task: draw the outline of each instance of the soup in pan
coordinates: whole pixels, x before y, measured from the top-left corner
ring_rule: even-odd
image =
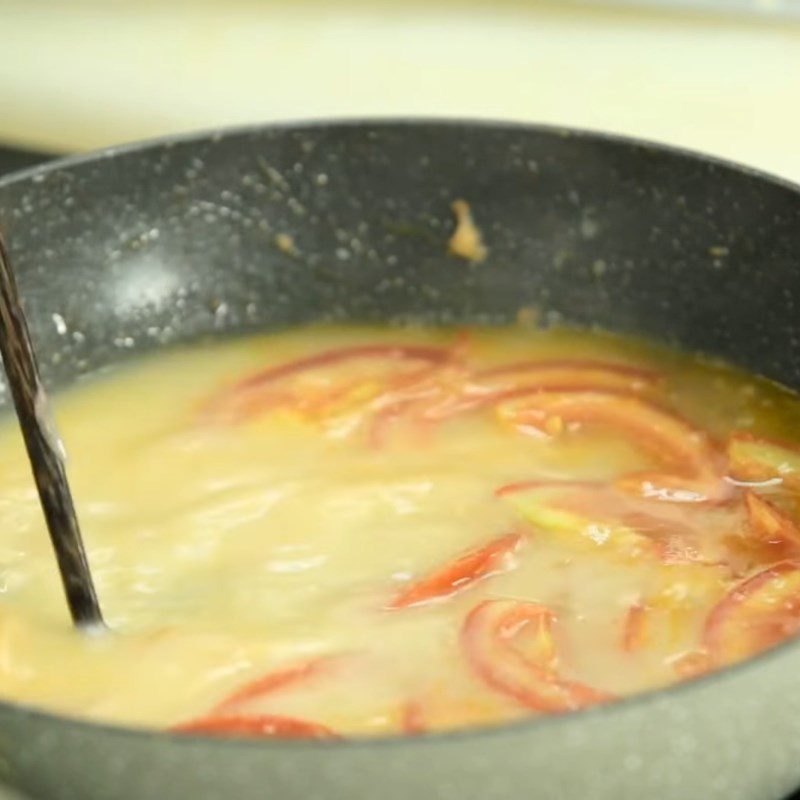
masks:
[[[794,634],[800,626],[800,452],[792,443],[800,428],[799,399],[780,387],[721,365],[608,335],[570,331],[405,329],[345,327],[305,329],[157,355],[72,389],[56,399],[58,421],[70,454],[69,471],[108,631],[91,635],[72,631],[19,433],[10,417],[3,428],[0,482],[0,694],[7,700],[101,721],[198,735],[325,738],[433,732],[575,711],[694,677],[745,659]]]

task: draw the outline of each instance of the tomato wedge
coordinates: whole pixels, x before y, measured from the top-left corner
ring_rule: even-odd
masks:
[[[213,707],[211,714],[213,716],[227,713],[243,704],[317,676],[325,672],[340,659],[331,657],[323,657],[317,659],[309,660],[284,668],[272,671],[245,684],[231,693]]]
[[[779,479],[788,485],[795,487],[800,486],[800,448],[785,443],[756,436],[748,432],[735,432],[729,437],[728,445],[729,473],[735,479],[744,482],[761,482],[773,479]]]
[[[556,652],[552,631],[552,626],[555,618],[551,610],[538,604],[513,600],[487,600],[477,605],[467,617],[462,629],[461,642],[468,662],[474,671],[488,686],[528,707],[544,713],[557,714],[611,701],[613,697],[607,693],[577,682],[565,679],[558,674]],[[533,629],[534,648],[523,649],[522,643],[529,631],[529,627]]]
[[[765,544],[780,547],[782,551],[797,551],[800,547],[800,531],[794,522],[773,504],[748,489],[745,493],[745,501],[750,529],[753,534]]]
[[[243,421],[291,399],[281,384],[287,379],[316,369],[334,366],[350,361],[367,360],[381,360],[390,362],[419,362],[429,365],[442,365],[453,359],[454,351],[448,348],[417,345],[389,344],[357,345],[332,349],[262,370],[248,376],[221,391],[207,402],[202,411],[234,421]]]
[[[401,590],[386,606],[390,609],[398,609],[430,602],[448,597],[466,588],[479,580],[507,569],[509,558],[524,542],[524,535],[515,532],[501,536],[482,546],[468,551],[426,577]]]
[[[639,445],[684,474],[691,476],[709,476],[717,473],[718,456],[716,447],[707,434],[679,417],[634,394],[623,392],[572,390],[545,391],[500,404],[497,409],[500,418],[521,429],[533,429],[552,435],[562,432],[567,424],[589,424],[615,428],[629,436]]]
[[[294,739],[298,738],[331,739],[340,738],[336,733],[324,725],[294,718],[273,715],[237,716],[214,715],[184,723],[170,728],[171,732],[228,737],[266,738],[283,738]]]
[[[747,658],[797,634],[800,630],[800,561],[784,561],[764,569],[734,586],[713,609],[707,619],[704,634],[705,646],[716,664],[726,664]]]

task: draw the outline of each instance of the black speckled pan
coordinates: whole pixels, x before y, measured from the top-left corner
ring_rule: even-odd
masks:
[[[141,352],[183,341],[322,319],[510,323],[521,308],[537,309],[543,322],[562,321],[640,334],[718,356],[800,388],[800,192],[797,187],[730,165],[643,143],[554,129],[458,123],[377,123],[255,128],[155,143],[61,162],[0,181],[0,220],[14,255],[46,378],[53,387]],[[0,777],[43,800],[528,800],[776,800],[800,783],[800,644],[787,644],[751,662],[685,685],[580,713],[480,732],[401,739],[324,743],[223,741],[110,728],[61,718],[7,704],[0,706]],[[452,199],[468,200],[491,253],[478,265],[446,255]],[[286,253],[275,242],[279,234],[291,236],[297,252]]]

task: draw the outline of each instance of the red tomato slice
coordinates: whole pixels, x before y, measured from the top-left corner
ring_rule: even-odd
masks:
[[[503,400],[520,397],[546,389],[567,386],[574,388],[601,390],[605,389],[635,392],[653,388],[661,377],[651,370],[599,361],[585,360],[555,360],[551,361],[522,361],[476,371],[465,383],[459,394],[429,406],[424,413],[426,419],[441,420],[462,413],[491,405]]]
[[[273,671],[245,684],[231,693],[213,707],[211,714],[213,716],[225,714],[243,704],[325,673],[340,659],[332,657],[322,657]]]
[[[629,392],[563,389],[546,391],[502,403],[497,407],[499,417],[523,432],[557,436],[564,432],[568,425],[587,424],[617,429],[632,439],[634,443],[661,460],[677,474],[644,473],[626,476],[616,483],[623,490],[650,499],[674,502],[724,502],[731,497],[732,490],[723,480],[720,455],[717,447],[709,435],[671,412]]]
[[[728,446],[729,472],[734,479],[744,482],[761,482],[778,479],[791,486],[800,486],[800,448],[789,444],[756,436],[748,432],[735,432],[729,437]]]
[[[611,701],[612,695],[583,684],[560,677],[555,668],[555,646],[552,635],[553,613],[547,608],[537,604],[512,600],[488,600],[477,605],[467,617],[462,629],[461,642],[468,661],[473,670],[488,686],[526,706],[544,713],[561,713]],[[530,625],[534,631],[534,648],[525,652],[518,644]]]
[[[784,551],[789,551],[787,555],[800,548],[800,531],[791,519],[769,501],[748,490],[745,494],[745,501],[750,529],[757,538],[766,544],[779,547]]]
[[[635,443],[688,476],[716,476],[719,459],[717,449],[708,435],[677,416],[631,393],[605,391],[564,390],[560,391],[545,391],[498,405],[498,413],[501,418],[519,428],[531,428],[555,436],[571,423],[599,425],[616,429],[631,437]]]
[[[438,347],[394,344],[376,344],[344,347],[329,350],[269,368],[243,378],[210,399],[203,409],[206,413],[221,415],[234,421],[246,419],[290,400],[279,385],[286,379],[310,371],[351,361],[376,359],[392,362],[420,362],[430,365],[442,365],[453,359],[454,353],[451,349]]]
[[[382,359],[406,361],[420,361],[439,364],[449,361],[453,355],[451,349],[438,347],[395,344],[376,344],[343,347],[325,351],[260,371],[240,380],[231,388],[235,391],[259,388],[305,371],[357,359]]]
[[[288,717],[269,715],[245,716],[228,716],[220,715],[198,719],[172,727],[171,731],[184,734],[201,734],[226,737],[267,738],[306,738],[323,739],[340,738],[335,732],[320,724]]]
[[[419,581],[400,591],[387,605],[390,610],[413,606],[448,597],[484,578],[502,571],[508,568],[508,556],[518,549],[524,541],[524,536],[519,533],[510,533],[497,538],[487,544],[469,551]]]
[[[725,664],[745,659],[797,634],[800,630],[800,561],[785,561],[764,569],[733,587],[723,599],[714,607],[706,621],[703,643],[717,664]]]

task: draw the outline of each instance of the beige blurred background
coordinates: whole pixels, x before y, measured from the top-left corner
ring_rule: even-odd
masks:
[[[172,0],[128,2],[108,0],[0,0],[3,57],[0,61],[0,141],[62,151],[83,149],[178,131],[258,121],[350,116],[440,115],[541,121],[628,133],[708,151],[800,180],[800,2],[796,0],[723,0],[623,3],[516,0],[397,0],[388,3],[363,0],[219,0]]]

